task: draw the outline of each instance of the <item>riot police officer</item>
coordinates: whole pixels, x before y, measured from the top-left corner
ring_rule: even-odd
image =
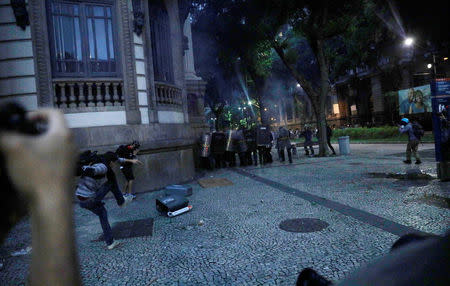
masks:
[[[305,137],[304,148],[306,157],[307,156],[309,156],[308,146],[312,155],[314,155],[314,150],[312,141],[313,135],[313,133],[310,127],[308,126],[306,126],[304,131],[299,135],[299,139],[301,137]]]
[[[246,153],[248,148],[247,147],[244,135],[244,128],[242,125],[237,131],[233,133],[232,137],[235,145],[235,149],[238,153],[241,168],[242,167],[247,166]]]
[[[226,137],[225,133],[218,131],[220,132],[213,132],[212,136],[211,147],[211,152],[215,162],[215,167],[218,168],[226,167],[225,155],[226,143]]]
[[[235,155],[236,149],[235,151],[235,146],[233,138],[234,134],[237,131],[233,130],[232,130],[228,127],[226,127],[226,133],[225,131],[226,137],[226,142],[225,155],[225,159],[227,162],[229,167],[235,167],[236,165],[236,159]]]
[[[289,163],[292,163],[291,145],[290,138],[290,133],[285,127],[281,126],[280,125],[277,140],[279,152],[281,158],[281,162],[285,162],[285,154],[284,149],[287,149]]]
[[[201,166],[207,169],[212,169],[214,168],[213,159],[211,156],[211,141],[212,137],[211,133],[207,132],[209,133],[203,133],[201,138],[200,147],[200,158]]]
[[[257,166],[257,152],[256,135],[256,131],[255,127],[250,129],[244,130],[244,135],[247,146],[246,158],[247,164],[247,165],[251,165],[254,163],[255,166]]]
[[[256,143],[259,155],[259,160],[261,165],[267,164],[268,163],[272,163],[272,159],[271,152],[273,136],[268,126],[258,126],[256,130]]]

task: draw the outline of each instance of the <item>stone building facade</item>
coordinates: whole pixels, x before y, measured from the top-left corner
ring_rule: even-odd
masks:
[[[140,158],[145,165],[135,169],[137,178],[136,191],[142,191],[162,187],[168,184],[189,180],[195,175],[193,150],[198,136],[206,127],[203,117],[203,100],[205,83],[195,74],[189,18],[183,7],[184,1],[170,0],[145,1],[141,0],[30,0],[26,1],[0,0],[0,98],[17,100],[30,110],[45,107],[55,107],[62,110],[80,148],[103,151],[114,150],[120,145],[136,140],[141,142]],[[23,12],[29,17],[29,24],[20,25]]]

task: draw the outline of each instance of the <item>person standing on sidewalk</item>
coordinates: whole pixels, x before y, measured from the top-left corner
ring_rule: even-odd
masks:
[[[290,133],[285,127],[281,126],[279,128],[277,141],[279,153],[280,154],[281,162],[285,162],[285,154],[284,150],[286,149],[288,154],[289,163],[292,163],[291,145],[290,138]]]
[[[418,148],[420,140],[408,118],[404,118],[401,120],[401,124],[399,128],[400,133],[407,133],[408,137],[408,140],[406,152],[406,160],[402,161],[406,164],[411,164],[411,155],[415,157],[416,161],[415,163],[417,164],[421,164],[421,161],[418,152]]]
[[[331,139],[333,130],[331,128],[327,123],[326,127],[327,131],[327,143],[332,152],[333,155],[336,155],[335,151],[331,143]]]
[[[133,199],[137,198],[132,192],[133,183],[135,179],[133,172],[133,164],[139,164],[143,165],[141,161],[137,160],[137,155],[139,151],[140,145],[138,141],[133,141],[132,143],[126,146],[122,145],[116,150],[116,154],[120,157],[126,159],[125,163],[121,164],[120,169],[124,175],[126,181],[123,192],[125,196],[129,196]]]
[[[313,132],[312,133],[311,128],[308,126],[306,126],[304,131],[299,135],[299,139],[301,137],[305,137],[304,148],[306,157],[310,155],[308,149],[309,146],[311,154],[312,155],[314,155],[313,142],[312,144]]]

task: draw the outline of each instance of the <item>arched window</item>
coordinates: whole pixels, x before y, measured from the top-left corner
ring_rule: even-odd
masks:
[[[113,76],[117,75],[117,47],[115,39],[114,10],[114,1],[69,1],[47,0],[50,41],[52,57],[52,68],[54,76],[79,76],[84,77],[107,76]]]
[[[165,6],[162,0],[156,0],[154,1],[150,1],[149,5],[150,25],[152,50],[154,74],[155,81],[174,83],[173,67],[170,31],[170,26],[169,17]]]

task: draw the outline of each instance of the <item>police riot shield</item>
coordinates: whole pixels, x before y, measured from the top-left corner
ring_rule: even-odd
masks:
[[[244,136],[248,149],[253,150],[257,149],[256,148],[256,136],[255,131],[254,129],[250,129],[248,130],[244,130]]]
[[[222,132],[215,132],[212,134],[211,147],[211,152],[214,154],[223,154],[225,151],[227,141],[226,139],[226,135]]]
[[[207,133],[202,135],[201,146],[201,152],[200,156],[203,157],[209,157],[209,156],[211,152],[210,145],[211,147],[211,134]]]
[[[269,128],[265,126],[259,126],[257,127],[256,138],[256,142],[257,146],[267,146],[271,144],[271,134]]]
[[[238,130],[232,135],[235,146],[235,151],[241,153],[241,152],[245,152],[247,151],[247,147],[246,142],[244,136],[244,134],[242,130]]]
[[[234,152],[233,135],[236,132],[233,130],[228,130],[226,136],[226,151],[230,152]]]

